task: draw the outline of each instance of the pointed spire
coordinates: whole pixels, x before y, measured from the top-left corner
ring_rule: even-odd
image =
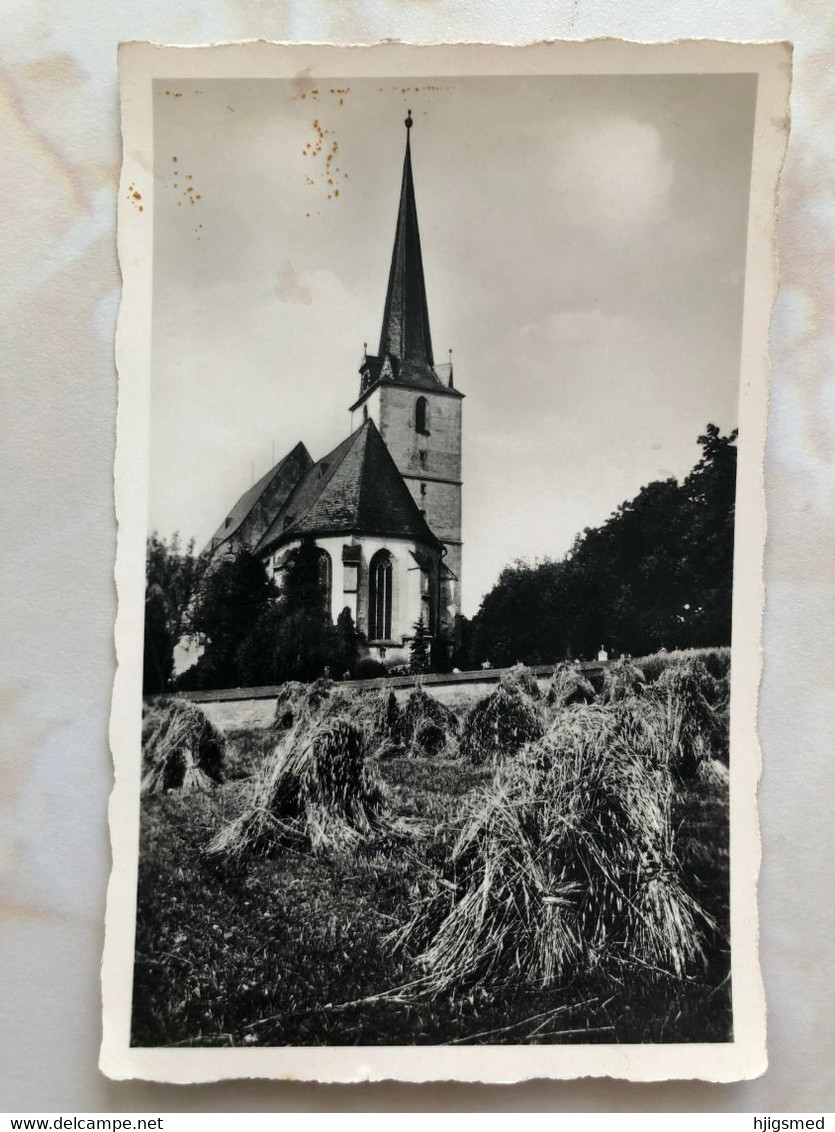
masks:
[[[390,354],[395,377],[405,380],[438,383],[433,371],[434,366],[411,162],[410,137],[413,122],[410,109],[405,122],[407,134],[398,217],[379,350],[381,359]]]

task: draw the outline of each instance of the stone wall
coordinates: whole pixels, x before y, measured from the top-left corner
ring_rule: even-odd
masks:
[[[345,686],[359,690],[391,688],[402,703],[418,684],[442,702],[452,707],[473,701],[488,694],[507,669],[493,669],[445,674],[432,674],[420,677],[409,676],[352,681],[346,682]],[[259,688],[218,690],[174,694],[179,698],[183,698],[199,705],[214,725],[224,731],[247,727],[266,727],[271,723],[278,691],[277,686]],[[553,672],[553,664],[529,668],[541,686],[545,685]],[[598,663],[588,663],[581,666],[586,675],[593,679],[606,665]],[[151,701],[157,697],[146,697]]]

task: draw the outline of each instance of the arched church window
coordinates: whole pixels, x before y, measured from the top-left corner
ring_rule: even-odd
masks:
[[[368,420],[368,408],[367,404],[363,406],[363,420],[366,421]]]
[[[317,548],[317,559],[318,579],[322,600],[323,611],[330,614],[331,602],[332,572],[331,558],[327,551],[321,548]]]
[[[425,397],[419,397],[415,404],[415,428],[418,433],[426,435],[429,433],[429,411],[428,402]]]
[[[392,559],[389,551],[381,550],[372,557],[369,570],[369,640],[386,640],[391,638],[392,599]]]

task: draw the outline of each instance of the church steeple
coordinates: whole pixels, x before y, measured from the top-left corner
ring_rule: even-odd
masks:
[[[398,216],[378,355],[384,364],[389,358],[394,379],[423,384],[428,380],[435,385],[438,380],[435,374],[411,160],[410,135],[413,121],[410,110],[405,121],[407,135]]]
[[[350,407],[352,432],[366,421],[373,421],[415,503],[435,537],[443,544],[443,563],[440,571],[441,601],[440,624],[450,633],[459,609],[462,551],[462,393],[453,383],[451,350],[448,363],[435,364],[432,347],[412,170],[410,135],[413,124],[411,111],[405,121],[407,134],[397,221],[385,307],[379,354],[370,356],[364,343],[359,396]]]

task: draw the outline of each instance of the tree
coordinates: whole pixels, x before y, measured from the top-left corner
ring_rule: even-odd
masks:
[[[490,659],[494,664],[549,662],[563,656],[594,656],[602,643],[618,652],[641,654],[660,648],[726,644],[730,642],[736,451],[736,430],[724,438],[712,423],[698,439],[702,457],[682,483],[669,479],[648,484],[633,499],[622,503],[601,527],[585,530],[562,561],[518,562],[503,571],[496,585],[485,597],[473,624],[472,660]]]
[[[284,677],[281,634],[283,622],[283,615],[279,601],[275,597],[261,612],[250,631],[238,646],[235,656],[235,664],[237,672],[237,683],[242,686],[272,685],[280,682]]]
[[[455,615],[451,636],[451,651],[448,663],[450,668],[456,668],[462,671],[470,669],[473,663],[472,650],[473,622],[461,613]]]
[[[276,601],[276,589],[262,562],[245,547],[213,563],[203,576],[190,620],[192,631],[201,635],[204,643],[204,653],[191,675],[184,674],[184,685],[197,678],[202,687],[232,687],[241,685],[240,654],[243,647],[261,619],[270,612]]]
[[[304,537],[298,547],[291,551],[286,561],[279,601],[281,614],[278,620],[278,647],[280,679],[312,680],[322,675],[325,669],[334,666],[337,650],[336,636],[322,583],[320,551],[311,537]]]
[[[190,630],[189,613],[205,572],[208,560],[206,555],[195,556],[193,539],[181,550],[179,531],[175,533],[168,543],[155,532],[146,541],[146,587],[144,633],[143,688],[145,693],[161,692],[170,688],[173,679],[174,653],[177,645]]]
[[[682,596],[687,599],[682,610],[687,631],[694,644],[729,643],[731,630],[735,503],[737,459],[736,443],[738,430],[723,438],[715,425],[709,424],[704,435],[698,437],[703,455],[681,487],[686,501],[687,559],[690,572]]]
[[[431,667],[430,656],[430,642],[423,614],[413,626],[414,635],[410,643],[410,671],[416,674],[429,672]]]
[[[337,619],[335,635],[335,650],[334,663],[336,670],[340,675],[347,672],[353,675],[360,653],[360,638],[355,626],[350,609],[346,606],[342,611]]]

